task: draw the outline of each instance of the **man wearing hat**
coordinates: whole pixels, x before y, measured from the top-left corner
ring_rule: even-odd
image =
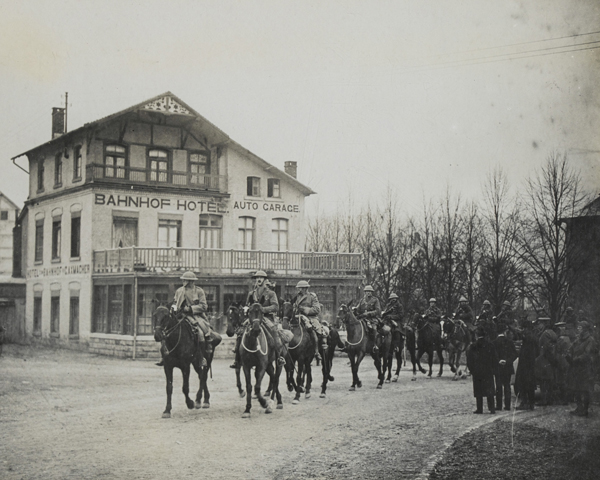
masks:
[[[429,303],[429,308],[424,312],[424,316],[428,321],[435,329],[441,336],[441,318],[442,314],[441,310],[437,307],[437,303],[436,298],[430,298]]]
[[[197,333],[200,346],[200,350],[203,357],[201,364],[202,368],[206,366],[206,359],[212,352],[212,346],[210,330],[210,325],[206,318],[206,312],[208,308],[205,293],[202,288],[195,285],[197,278],[193,272],[187,270],[180,278],[183,282],[183,286],[178,288],[175,294],[171,310],[174,314],[180,312],[184,314]],[[164,344],[161,347],[161,354],[165,357]],[[163,366],[163,360],[156,365]]]
[[[569,413],[579,416],[588,416],[588,412],[591,393],[594,387],[594,371],[593,367],[594,359],[598,354],[598,345],[593,337],[593,327],[591,323],[586,320],[581,320],[578,325],[579,335],[571,347],[567,359],[570,364],[568,379],[568,386],[574,392],[577,405],[576,409]]]
[[[514,362],[518,356],[514,342],[505,335],[508,326],[503,322],[498,323],[498,336],[493,342],[496,350],[498,363],[495,375],[496,391],[496,410],[502,410],[502,403],[504,399],[504,410],[510,410],[511,404],[511,393],[510,382],[512,374],[514,374]]]
[[[301,280],[296,284],[297,294],[292,300],[293,309],[294,315],[301,314],[308,320],[307,327],[311,333],[312,339],[316,349],[315,357],[319,362],[321,359],[319,352],[319,345],[324,353],[328,348],[325,334],[322,326],[318,318],[321,311],[321,306],[315,293],[309,291],[310,284],[305,280]]]
[[[534,396],[536,387],[535,370],[535,360],[538,356],[539,348],[537,338],[534,333],[531,321],[524,319],[522,323],[523,329],[523,335],[522,344],[519,354],[519,361],[515,377],[514,392],[520,400],[520,404],[515,408],[518,410],[533,410],[535,402]]]
[[[463,321],[467,327],[467,330],[469,334],[469,342],[475,338],[475,331],[476,329],[474,325],[474,313],[467,300],[464,296],[461,296],[459,300],[459,304],[454,314],[454,318]]]
[[[569,352],[572,343],[565,330],[566,322],[556,322],[553,327],[554,331],[557,335],[556,350],[556,355],[555,355],[557,362],[555,370],[555,379],[558,395],[557,401],[563,405],[567,405],[569,402],[569,396],[572,401],[573,395],[567,390],[567,376],[569,365],[566,358]]]
[[[403,327],[404,310],[402,304],[400,303],[398,295],[395,293],[391,293],[388,299],[385,310],[382,314],[382,318],[386,321],[395,322],[395,326],[394,324],[389,325],[395,328],[399,328],[403,331]]]
[[[378,352],[377,339],[377,329],[378,331],[381,315],[381,309],[379,299],[373,295],[374,290],[371,285],[366,285],[364,288],[364,295],[356,309],[357,314],[366,320],[369,332],[369,337],[373,344],[373,353]]]
[[[474,397],[476,398],[476,410],[472,413],[479,414],[483,414],[483,397],[486,397],[488,409],[492,415],[496,411],[494,400],[495,391],[494,376],[497,371],[498,359],[494,345],[486,337],[485,329],[478,328],[476,332],[477,340],[471,344],[467,350],[467,365],[472,377]]]
[[[540,353],[536,359],[535,364],[535,370],[536,378],[539,383],[541,392],[541,401],[536,405],[543,406],[551,405],[554,403],[553,394],[555,382],[555,368],[557,364],[556,353],[556,345],[558,337],[554,331],[549,327],[551,319],[548,317],[540,317],[537,322],[539,326],[537,330],[539,337],[539,349]]]
[[[484,329],[487,337],[489,341],[494,341],[497,335],[497,330],[489,300],[484,300],[482,310],[478,317],[475,325]]]

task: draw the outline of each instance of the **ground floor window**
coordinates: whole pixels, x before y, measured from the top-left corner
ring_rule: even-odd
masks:
[[[92,332],[96,333],[133,334],[133,314],[132,310],[133,304],[131,284],[118,284],[116,285],[98,285],[94,286],[94,297],[92,327]]]
[[[51,309],[50,328],[50,332],[57,334],[59,333],[60,319],[60,297],[58,294],[54,294],[51,298]]]
[[[69,328],[69,335],[79,335],[79,295],[77,294],[76,296],[72,294],[70,298]]]
[[[40,295],[34,297],[33,310],[33,333],[41,333],[42,319],[42,296]]]
[[[147,335],[152,334],[155,326],[153,323],[153,315],[158,306],[170,307],[172,300],[169,296],[169,289],[168,285],[139,285],[138,290],[138,334],[143,335]]]

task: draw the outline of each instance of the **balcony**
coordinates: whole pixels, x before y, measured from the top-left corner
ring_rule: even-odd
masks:
[[[353,276],[362,275],[362,255],[358,253],[271,252],[239,250],[168,248],[133,247],[95,251],[93,255],[93,274],[131,273],[140,272],[166,274],[190,270],[213,275],[226,274],[242,274],[259,269],[265,270],[281,275],[308,275]]]
[[[227,177],[220,175],[211,175],[169,170],[153,170],[141,168],[125,166],[109,166],[101,164],[90,164],[86,166],[86,182],[104,182],[114,184],[122,184],[129,185],[136,184],[148,186],[193,189],[200,191],[206,191],[223,193],[227,193]]]

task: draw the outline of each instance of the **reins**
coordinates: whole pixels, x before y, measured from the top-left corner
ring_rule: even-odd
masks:
[[[298,342],[294,347],[288,346],[288,350],[293,350],[297,348],[302,342],[304,333],[304,329],[302,327],[300,320],[298,320],[298,324],[297,324],[299,327],[301,332],[301,336],[299,341]],[[291,319],[289,323],[291,328],[293,325],[292,320]]]
[[[166,330],[163,330],[163,339],[166,340],[178,327],[181,327],[182,323],[185,318],[186,317],[182,317],[174,326]],[[168,348],[165,341],[166,356],[167,355],[171,353],[176,349],[180,342],[181,338],[181,333],[182,329],[180,328],[179,329],[179,333],[178,340],[174,347],[171,349]]]
[[[356,322],[356,323],[360,324],[361,328],[361,337],[359,341],[355,343],[352,343],[347,340],[349,339],[345,339],[349,346],[354,346],[358,345],[363,342],[365,327],[364,329],[363,321],[355,318]],[[351,325],[350,321],[346,322],[349,325]],[[351,315],[349,311],[347,317]]]
[[[258,337],[257,338],[257,348],[253,350],[249,349],[245,344],[244,340],[245,340],[247,334],[247,330],[244,331],[241,343],[243,347],[246,351],[250,353],[254,353],[258,352],[265,357],[268,353],[268,342],[264,331],[261,327],[261,333],[265,341],[266,348],[264,353],[263,351],[262,351]]]

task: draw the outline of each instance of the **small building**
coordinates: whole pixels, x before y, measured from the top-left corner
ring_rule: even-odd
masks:
[[[7,197],[0,191],[0,276],[11,276],[13,271],[13,228],[19,213],[19,209],[16,204]]]
[[[27,280],[27,335],[36,341],[120,356],[146,356],[158,351],[153,339],[153,312],[159,304],[170,304],[183,272],[194,271],[207,295],[209,313],[217,328],[222,328],[222,315],[229,304],[245,300],[253,271],[264,269],[276,283],[276,293],[281,297],[292,294],[298,279],[309,279],[323,306],[325,319],[335,314],[339,297],[353,296],[363,277],[360,254],[304,252],[305,234],[304,199],[315,192],[296,179],[296,162],[287,161],[282,171],[241,146],[172,93],[168,92],[63,134],[14,158],[25,155],[29,161],[30,183],[29,197],[16,226],[21,243],[16,267]]]

